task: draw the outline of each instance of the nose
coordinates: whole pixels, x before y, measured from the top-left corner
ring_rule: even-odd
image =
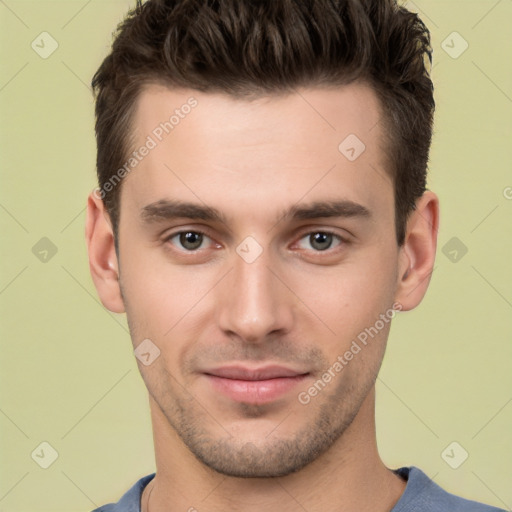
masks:
[[[250,263],[246,261],[235,252],[233,259],[233,267],[227,276],[218,292],[217,301],[219,327],[229,336],[235,336],[246,342],[257,343],[268,341],[268,337],[286,334],[291,330],[293,323],[293,295],[284,284],[278,268],[271,260],[266,250],[258,258]]]

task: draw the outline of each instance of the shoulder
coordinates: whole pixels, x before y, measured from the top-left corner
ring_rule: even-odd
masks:
[[[140,502],[142,493],[147,484],[152,480],[156,473],[152,473],[152,474],[145,476],[136,482],[121,498],[117,503],[113,503],[107,504],[93,510],[92,512],[140,512]]]
[[[407,480],[407,485],[403,495],[392,510],[392,512],[405,512],[409,511],[424,512],[503,512],[503,509],[501,509],[463,498],[450,493],[444,490],[416,466],[401,468],[395,471],[402,477]]]

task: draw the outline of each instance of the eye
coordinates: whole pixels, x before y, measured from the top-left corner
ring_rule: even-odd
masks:
[[[182,252],[192,252],[207,248],[213,241],[207,234],[199,230],[185,230],[171,234],[165,238],[165,242],[169,243]],[[298,243],[299,248],[316,252],[325,252],[334,247],[341,245],[346,242],[341,236],[329,231],[315,231],[308,233],[302,237]]]
[[[179,245],[187,251],[191,252],[200,249],[205,239],[209,239],[206,234],[200,231],[186,230],[188,231],[182,231],[173,234],[167,237],[165,241],[170,243],[175,246],[179,246]]]
[[[333,244],[333,238],[338,240],[337,246],[341,244],[344,240],[337,234],[326,231],[318,231],[309,233],[300,240],[305,240],[312,247],[314,251],[319,252],[325,251],[331,248]],[[303,247],[299,241],[299,247],[309,249],[308,247]]]

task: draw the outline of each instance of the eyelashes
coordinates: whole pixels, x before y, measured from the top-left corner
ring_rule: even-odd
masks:
[[[348,241],[340,235],[327,229],[316,229],[301,234],[298,240],[301,250],[305,250],[316,254],[327,253],[331,254],[335,248],[348,244]],[[206,232],[199,229],[190,229],[175,232],[165,237],[164,242],[180,253],[185,254],[189,253],[192,255],[200,251],[206,250],[205,245],[208,245],[208,241],[219,249],[221,246],[212,240]],[[311,247],[304,247],[304,241]]]
[[[317,231],[312,231],[303,236],[300,240],[308,239],[315,244],[319,243],[320,244],[325,243],[325,237],[328,241],[327,247],[321,248],[318,250],[314,250],[314,252],[324,252],[331,249],[332,243],[334,239],[338,239],[338,246],[345,243],[345,239],[344,239],[339,235],[330,231],[319,230]],[[318,238],[311,238],[315,235],[322,235]]]

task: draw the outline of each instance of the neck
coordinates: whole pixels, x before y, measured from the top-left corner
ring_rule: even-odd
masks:
[[[240,478],[225,476],[205,466],[195,458],[170,426],[155,402],[150,398],[157,469],[156,475],[148,487],[141,512],[157,512],[198,511],[221,512],[243,510],[247,512],[258,512],[263,509],[269,512],[290,512],[298,510],[346,512],[356,510],[360,511],[385,512],[391,510],[405,489],[405,482],[387,468],[380,459],[376,445],[374,408],[374,389],[365,400],[353,422],[329,450],[300,471],[283,477],[269,478]],[[146,502],[150,491],[149,510]]]

